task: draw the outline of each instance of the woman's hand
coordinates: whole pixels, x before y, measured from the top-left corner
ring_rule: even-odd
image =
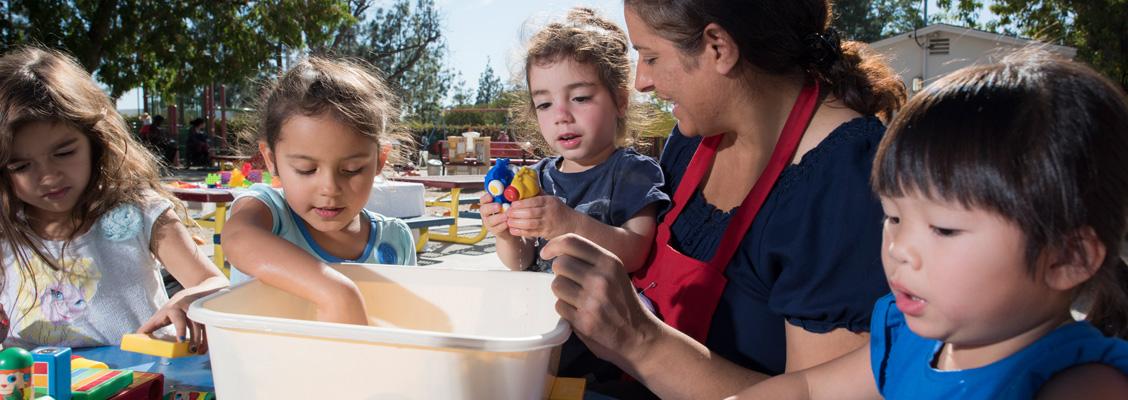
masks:
[[[480,199],[480,206],[479,211],[482,217],[483,222],[489,232],[493,234],[498,238],[504,240],[509,240],[514,236],[509,233],[508,217],[501,204],[493,202],[493,197],[487,193],[483,193]]]
[[[193,288],[182,290],[175,295],[136,331],[137,333],[148,334],[170,324],[174,325],[178,341],[189,340],[189,350],[194,353],[205,354],[208,349],[205,328],[203,324],[190,320],[187,316],[187,309],[193,301],[227,287],[226,280],[209,282]]]
[[[564,204],[557,196],[543,195],[513,202],[507,214],[510,235],[525,237],[539,237],[547,239],[551,239],[564,234],[575,232],[577,219],[587,217]]]
[[[556,276],[552,283],[552,290],[557,297],[556,310],[566,320],[570,322],[574,331],[597,356],[612,362],[633,375],[643,358],[648,353],[645,349],[649,339],[654,337],[661,322],[651,313],[644,308],[628,278],[619,259],[609,251],[582,237],[572,234],[565,234],[548,242],[541,252],[542,258],[553,259],[553,270]]]

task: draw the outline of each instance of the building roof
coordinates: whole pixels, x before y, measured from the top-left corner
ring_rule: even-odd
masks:
[[[935,23],[922,28],[904,32],[870,43],[870,47],[875,48],[889,46],[901,41],[910,40],[915,37],[922,37],[935,32],[942,32],[961,37],[968,37],[1000,43],[1009,44],[1020,47],[1038,43],[1045,45],[1049,51],[1067,56],[1071,58],[1075,56],[1076,48],[1046,43],[1037,40],[1012,36],[964,27],[941,23]]]

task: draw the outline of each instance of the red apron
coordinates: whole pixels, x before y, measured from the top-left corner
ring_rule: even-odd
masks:
[[[724,271],[783,169],[789,164],[817,106],[819,97],[819,86],[817,82],[802,89],[792,109],[766,167],[728,224],[724,235],[711,260],[703,262],[682,254],[669,245],[670,227],[677,218],[711,166],[723,134],[704,138],[699,145],[674,195],[673,208],[659,225],[650,261],[645,268],[632,274],[632,282],[652,303],[658,315],[668,324],[701,342],[705,342],[713,316],[727,282]]]

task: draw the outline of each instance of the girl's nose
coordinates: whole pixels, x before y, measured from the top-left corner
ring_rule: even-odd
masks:
[[[648,92],[654,90],[654,85],[649,73],[640,61],[636,70],[636,74],[634,84],[635,89],[641,92]]]
[[[568,106],[566,105],[561,105],[555,108],[555,112],[554,119],[557,124],[574,122],[573,116]]]
[[[919,269],[920,265],[919,256],[906,237],[892,233],[887,233],[885,249],[890,260],[900,266],[907,266],[913,269]]]
[[[340,191],[340,186],[337,180],[336,174],[331,171],[327,171],[321,175],[318,184],[319,194],[327,196],[332,196],[338,194]]]

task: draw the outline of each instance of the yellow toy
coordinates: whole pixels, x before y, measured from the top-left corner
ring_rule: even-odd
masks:
[[[178,342],[170,338],[160,338],[145,334],[138,334],[137,333],[124,335],[121,342],[121,350],[169,358],[173,358],[194,355],[189,349],[189,343],[185,341]]]
[[[540,192],[540,188],[538,180],[538,175],[533,170],[526,167],[521,167],[515,175],[510,185],[505,189],[504,194],[505,198],[511,202],[531,198],[537,196]]]
[[[229,181],[228,186],[234,188],[240,188],[244,186],[245,177],[240,170],[237,169],[232,171],[230,180]]]

